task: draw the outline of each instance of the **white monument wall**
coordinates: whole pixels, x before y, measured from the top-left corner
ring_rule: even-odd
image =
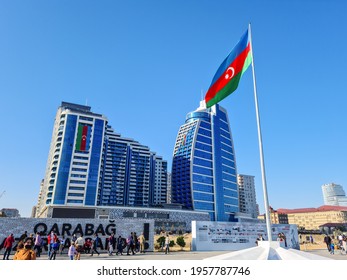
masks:
[[[240,250],[257,246],[256,243],[257,238],[261,235],[267,240],[266,227],[265,223],[226,222],[225,222],[192,221],[192,249],[198,251],[229,251]],[[282,224],[272,224],[272,240],[276,241],[279,233],[283,233],[286,237],[286,242],[281,242],[281,246],[289,248],[299,249],[298,232],[296,225]]]

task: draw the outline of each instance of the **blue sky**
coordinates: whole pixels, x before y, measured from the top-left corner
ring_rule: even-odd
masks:
[[[317,207],[323,205],[321,185],[334,182],[347,188],[347,147],[346,112],[347,96],[345,87],[347,54],[346,19],[347,3],[341,0],[269,1],[210,1],[204,0],[148,1],[8,1],[0,0],[0,94],[1,98],[0,177],[0,193],[5,190],[5,194],[0,200],[0,208],[17,208],[22,216],[29,216],[37,200],[40,182],[44,175],[56,110],[63,101],[90,105],[94,112],[106,115],[113,128],[124,136],[132,138],[149,147],[167,160],[170,167],[173,148],[177,132],[187,113],[196,109],[202,96],[207,90],[216,70],[251,22],[252,26],[254,56],[263,139],[269,204],[275,208]],[[237,91],[219,104],[228,110],[236,153],[238,173],[256,176],[256,194],[262,211],[264,210],[252,77],[249,69],[243,76]]]

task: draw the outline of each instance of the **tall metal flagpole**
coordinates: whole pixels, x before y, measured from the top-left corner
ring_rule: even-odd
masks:
[[[254,60],[252,42],[251,28],[251,24],[249,24],[250,44],[251,45],[252,63],[253,84],[255,101],[256,115],[258,131],[258,136],[260,155],[261,170],[262,176],[262,183],[263,191],[264,203],[266,220],[266,224],[268,239],[268,241],[272,241],[271,225],[270,212],[268,198],[266,180],[265,172],[264,157],[263,152],[262,137],[260,121],[257,92],[256,83]]]

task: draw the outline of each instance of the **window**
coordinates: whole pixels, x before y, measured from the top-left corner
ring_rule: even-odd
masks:
[[[196,174],[193,174],[193,180],[194,182],[198,182],[202,183],[211,184],[212,186],[213,182],[213,181],[212,177],[209,177]]]
[[[73,184],[85,184],[85,181],[71,180],[70,179],[70,183]]]
[[[83,187],[71,187],[70,185],[69,190],[75,190],[84,191],[85,188]]]
[[[198,134],[196,140],[197,138],[197,141],[205,143],[212,145],[212,141],[211,138],[206,137]]]
[[[214,196],[211,194],[204,193],[198,192],[194,192],[193,196],[194,198],[194,200],[200,200],[204,201],[213,202],[214,200]]]
[[[214,210],[213,203],[202,202],[200,201],[196,201],[194,204],[195,211],[196,210]]]
[[[201,158],[208,159],[212,160],[212,154],[210,153],[204,152],[199,150],[195,150],[194,155]]]
[[[82,172],[86,172],[87,170],[88,169],[80,168],[72,168],[72,171]]]
[[[202,121],[200,123],[200,127],[207,128],[205,129],[211,130],[211,125],[209,123]]]
[[[68,193],[68,196],[82,197],[85,195],[82,193]]]
[[[73,165],[88,166],[88,163],[80,162],[73,162]]]
[[[202,174],[206,175],[213,176],[213,172],[212,169],[209,169],[197,166],[194,166],[193,168],[193,172],[195,173]]]
[[[211,193],[213,192],[213,188],[212,185],[208,185],[197,183],[194,182],[193,185],[194,192],[195,191],[210,192]]]
[[[198,165],[206,167],[208,167],[212,168],[212,161],[207,160],[199,158],[194,157],[194,162],[193,160],[194,165]]]
[[[79,204],[83,203],[83,200],[75,200],[69,199],[68,198],[67,203],[78,203]]]
[[[196,148],[200,150],[206,151],[208,152],[212,152],[212,146],[198,142],[196,142],[195,147]]]
[[[198,132],[198,134],[206,136],[211,137],[211,132],[210,131],[205,129],[201,127]]]

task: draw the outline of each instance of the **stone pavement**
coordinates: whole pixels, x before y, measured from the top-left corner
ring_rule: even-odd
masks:
[[[170,252],[168,255],[163,252],[147,252],[143,254],[141,253],[137,253],[134,255],[127,255],[126,253],[122,255],[115,255],[110,256],[105,252],[100,253],[100,255],[95,254],[92,256],[89,254],[81,254],[81,260],[201,260],[205,258],[225,253],[220,251],[205,252],[183,251],[179,251],[175,252]],[[66,250],[62,255],[58,254],[56,256],[56,260],[69,260]],[[36,260],[48,260],[48,256],[45,252]],[[0,261],[2,260],[3,254],[0,254]],[[9,260],[13,259],[13,255],[12,253]]]
[[[327,249],[317,249],[315,250],[308,250],[306,251],[302,250],[302,251],[322,256],[336,260],[347,260],[347,256],[345,252],[341,252],[340,250],[335,250],[335,253],[333,255],[329,253]]]
[[[107,253],[103,252],[100,255],[94,254],[94,256],[90,256],[90,254],[82,254],[81,260],[201,260],[219,255],[228,253],[228,251],[202,251],[198,252],[192,251],[174,251],[176,252],[171,252],[167,255],[163,252],[147,252],[143,254],[138,253],[134,255],[125,255],[127,254],[109,256]],[[330,254],[327,249],[319,249],[317,250],[307,250],[308,253],[315,254],[329,258],[333,260],[347,260],[347,256],[343,251],[342,255],[340,251],[335,251],[334,255]],[[56,260],[68,260],[67,251],[61,255],[57,254]],[[44,252],[38,260],[48,260],[48,255]],[[3,249],[0,254],[0,261],[2,261],[3,253]],[[13,254],[11,254],[10,259],[13,259]]]

